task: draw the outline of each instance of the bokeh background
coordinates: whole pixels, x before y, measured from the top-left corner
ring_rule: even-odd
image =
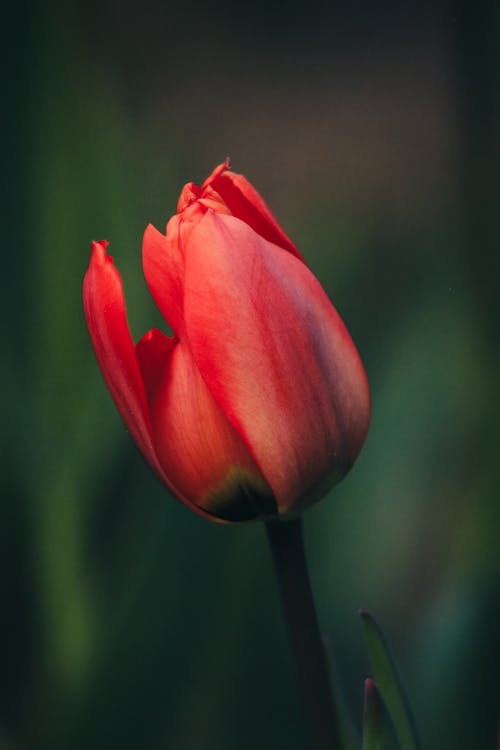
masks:
[[[107,238],[124,281],[134,337],[161,322],[141,274],[141,236],[148,221],[163,229],[185,181],[201,181],[226,155],[260,190],[333,299],[361,351],[372,386],[373,420],[368,442],[350,476],[305,516],[306,538],[321,624],[335,651],[337,671],[355,720],[360,723],[363,681],[369,671],[357,610],[363,605],[379,615],[397,656],[427,749],[498,748],[500,637],[499,322],[499,183],[500,7],[497,2],[337,3],[256,0],[251,3],[69,0],[65,3],[17,1],[2,9],[2,156],[4,163],[1,294],[3,426],[0,540],[0,749],[5,750],[139,748],[146,750],[303,749],[305,736],[282,615],[263,526],[222,527],[204,522],[172,499],[150,474],[125,431],[97,369],[82,314],[81,289],[91,239]]]

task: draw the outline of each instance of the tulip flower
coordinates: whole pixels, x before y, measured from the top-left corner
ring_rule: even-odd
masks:
[[[123,420],[144,457],[166,486],[191,509],[211,520],[233,522],[273,518],[290,519],[320,497],[346,474],[360,451],[368,429],[370,405],[366,375],[355,345],[328,297],[259,194],[243,176],[233,173],[227,162],[218,166],[200,187],[190,182],[181,191],[176,213],[168,222],[165,235],[149,224],[143,240],[143,269],[152,297],[174,333],[172,338],[153,328],[134,346],[128,324],[121,278],[107,250],[107,241],[94,242],[83,291],[85,314],[95,352],[105,380]]]

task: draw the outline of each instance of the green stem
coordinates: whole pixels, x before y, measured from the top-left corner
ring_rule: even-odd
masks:
[[[301,518],[290,521],[271,521],[266,524],[268,536],[277,575],[294,658],[298,675],[305,718],[309,730],[311,750],[341,750],[340,735],[334,703],[325,650],[320,632],[310,584],[303,541]]]

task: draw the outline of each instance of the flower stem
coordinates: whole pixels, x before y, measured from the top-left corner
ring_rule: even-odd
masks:
[[[325,650],[320,632],[310,584],[303,541],[301,518],[288,521],[271,521],[266,524],[268,536],[277,575],[294,658],[298,675],[305,718],[309,730],[311,750],[341,750],[340,735],[334,703]]]

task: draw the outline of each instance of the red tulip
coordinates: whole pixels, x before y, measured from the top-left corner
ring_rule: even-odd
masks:
[[[94,242],[83,291],[86,320],[101,370],[121,416],[145,458],[168,488],[190,508],[213,520],[235,521],[296,515],[346,474],[360,451],[368,429],[370,405],[366,375],[356,349],[339,316],[296,248],[275,220],[264,201],[243,176],[232,173],[227,163],[215,169],[200,188],[191,182],[183,188],[176,213],[168,222],[165,236],[149,224],[143,240],[143,269],[151,292],[161,312],[175,333],[172,338],[153,328],[134,347],[127,321],[121,278],[106,250],[108,242]]]

